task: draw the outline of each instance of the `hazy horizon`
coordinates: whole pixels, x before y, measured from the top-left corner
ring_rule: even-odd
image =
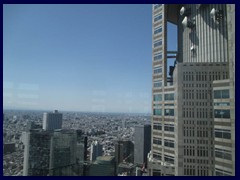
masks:
[[[73,111],[108,112],[143,113],[151,113],[152,65],[152,4],[118,5],[43,5],[12,5],[8,4],[3,6],[3,108],[32,109],[55,109]],[[174,34],[170,36],[169,49],[174,50],[176,47],[175,35],[176,29],[169,23],[169,33]]]

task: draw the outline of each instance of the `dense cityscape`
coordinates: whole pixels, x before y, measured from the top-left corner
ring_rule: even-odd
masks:
[[[151,114],[137,113],[109,113],[62,111],[56,108],[49,111],[11,110],[3,109],[3,174],[7,176],[235,176],[235,4],[152,4],[152,62],[150,56],[148,60],[152,63]],[[169,24],[175,27],[175,32],[177,48],[173,49],[168,43],[174,34]]]
[[[138,125],[150,124],[150,115],[138,114],[107,113],[63,112],[62,125],[62,129],[70,129],[81,130],[83,134],[87,135],[88,139],[87,146],[88,159],[90,158],[91,146],[92,142],[97,141],[102,145],[102,156],[109,156],[114,155],[115,150],[114,143],[118,140],[127,140],[134,141],[134,127]],[[8,145],[13,144],[12,148],[9,146],[9,153],[7,149],[4,151],[3,162],[3,171],[4,175],[9,176],[23,176],[24,143],[23,137],[26,130],[29,123],[32,122],[42,127],[43,115],[44,111],[10,110],[4,110],[3,135],[4,147]]]

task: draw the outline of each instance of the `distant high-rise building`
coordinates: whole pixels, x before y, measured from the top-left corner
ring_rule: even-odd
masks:
[[[49,130],[47,131],[51,130],[60,129],[62,128],[62,114],[60,113],[56,110],[54,112],[46,113],[43,114],[43,129],[45,130]]]
[[[138,165],[142,165],[147,163],[147,154],[150,152],[151,148],[151,125],[138,125],[140,126],[135,126],[134,145],[134,163]]]
[[[83,134],[81,130],[76,130],[77,134],[77,143],[82,146],[81,151],[81,153],[80,153],[82,157],[81,160],[82,161],[86,161],[87,159],[87,146],[88,138],[87,136]]]
[[[126,124],[126,120],[122,120],[122,128],[126,128],[127,127]]]
[[[91,146],[90,157],[90,161],[95,161],[98,156],[102,156],[103,150],[103,145],[99,144],[98,141],[93,141],[95,142],[92,142]]]
[[[87,136],[84,136],[80,135],[79,137],[78,135],[77,144],[76,157],[77,161],[76,172],[79,176],[86,176],[86,170],[87,154]]]
[[[117,165],[122,162],[129,162],[133,163],[134,161],[134,145],[132,141],[126,140],[120,140],[115,143],[115,153],[116,163]]]
[[[66,176],[77,175],[74,171],[74,166],[76,166],[76,157],[77,135],[74,130],[62,130],[48,131],[44,131],[40,129],[37,129],[26,132],[25,146],[24,153],[24,165],[23,176],[55,176],[68,175]]]
[[[235,75],[235,5],[225,4],[154,4],[152,7],[152,35],[153,40],[152,63],[153,68],[152,87],[152,144],[151,151],[148,156],[148,169],[149,175],[205,176],[220,175],[235,175]],[[177,28],[177,50],[168,49],[168,37],[173,35],[168,33],[169,22]],[[175,59],[175,64],[167,69],[170,60]]]

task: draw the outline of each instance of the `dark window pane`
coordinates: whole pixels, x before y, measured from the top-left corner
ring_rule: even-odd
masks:
[[[214,93],[214,99],[221,99],[221,91],[219,90],[215,90]]]
[[[224,132],[223,134],[223,138],[227,139],[231,139],[231,133]]]
[[[229,90],[222,90],[222,98],[229,98]]]

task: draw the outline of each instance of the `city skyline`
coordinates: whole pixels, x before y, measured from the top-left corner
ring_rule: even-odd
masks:
[[[137,113],[151,113],[151,76],[152,74],[151,63],[152,40],[151,35],[151,17],[152,13],[151,4],[145,5],[4,5],[3,12],[3,34],[4,38],[3,45],[3,50],[4,54],[3,59],[3,106],[7,109],[36,109],[47,110],[58,109],[62,111],[116,112]],[[176,48],[174,43],[175,39],[174,35],[170,40],[170,49]],[[169,33],[176,34],[174,29],[169,23]]]
[[[3,20],[4,54],[3,71],[3,176],[200,176],[235,176],[236,155],[235,102],[235,4],[169,4],[135,5],[4,5]]]

